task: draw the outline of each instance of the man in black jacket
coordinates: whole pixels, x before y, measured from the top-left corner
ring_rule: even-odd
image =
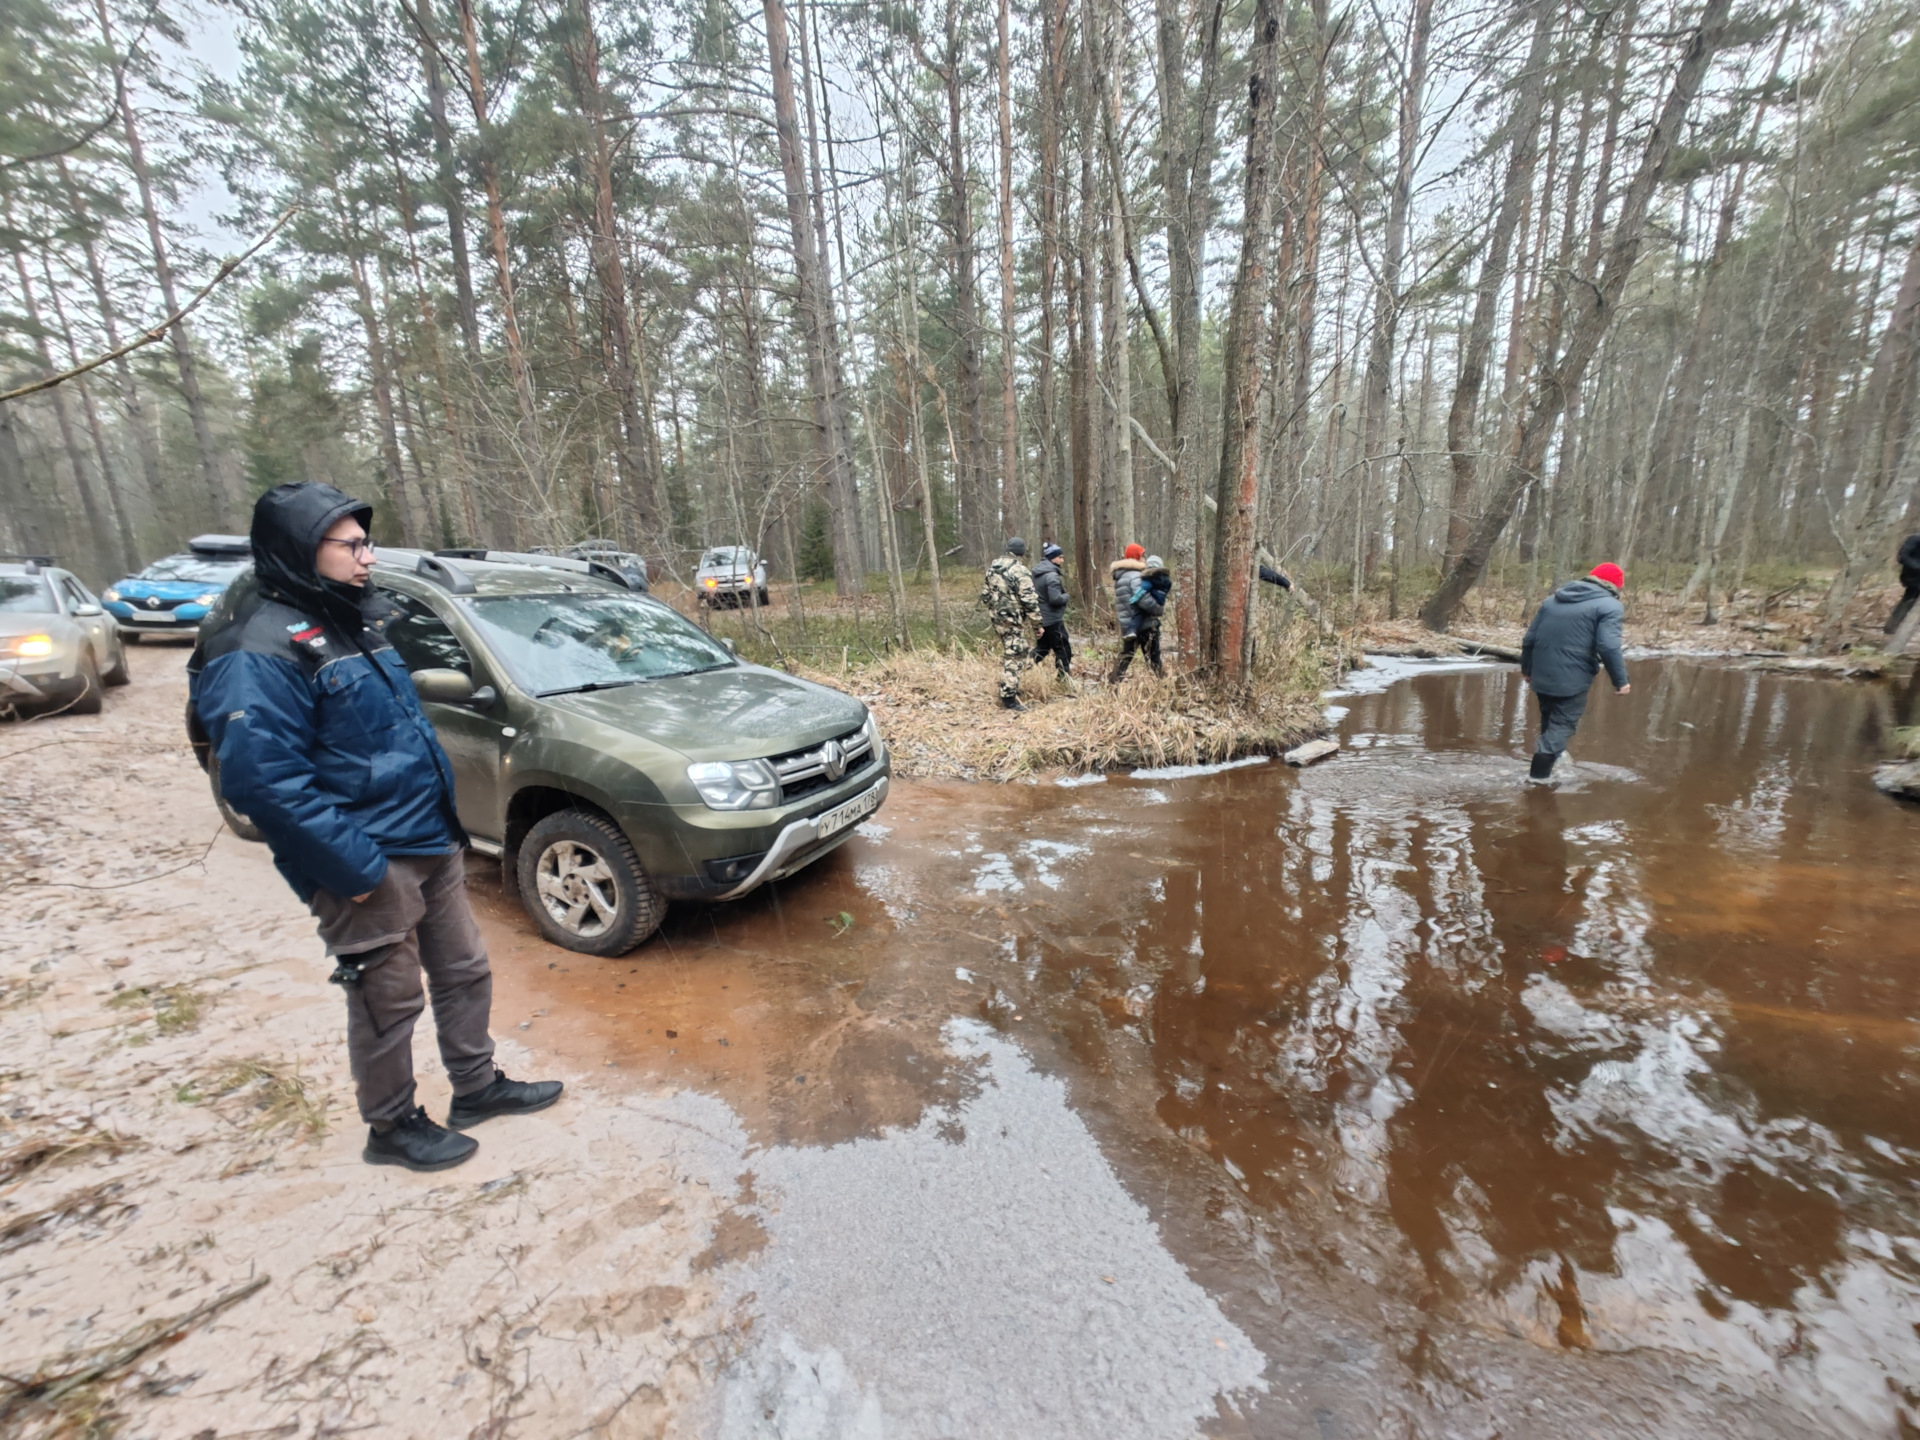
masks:
[[[1631,689],[1622,653],[1623,608],[1619,599],[1625,575],[1619,566],[1609,562],[1595,566],[1586,578],[1562,586],[1538,609],[1522,641],[1520,666],[1523,677],[1531,683],[1539,705],[1541,726],[1529,774],[1534,781],[1545,781],[1573,735],[1586,706],[1592,682],[1603,665],[1618,694],[1626,695]]]
[[[1048,541],[1042,548],[1043,559],[1031,571],[1040,606],[1039,622],[1041,627],[1037,647],[1033,654],[1033,664],[1040,665],[1050,653],[1055,660],[1058,676],[1063,679],[1071,678],[1072,649],[1064,618],[1070,602],[1058,563],[1063,554],[1062,546]]]
[[[1884,633],[1891,634],[1897,631],[1920,596],[1920,534],[1913,534],[1904,540],[1897,554],[1897,562],[1904,594],[1884,626]]]
[[[224,624],[202,630],[189,666],[191,702],[212,746],[223,796],[261,829],[282,875],[311,910],[347,1001],[349,1055],[361,1114],[370,1126],[363,1159],[435,1171],[462,1163],[478,1146],[459,1131],[493,1116],[542,1110],[560,1098],[561,1083],[511,1081],[492,1063],[490,965],[464,889],[465,834],[455,815],[452,772],[400,659],[382,632],[390,609],[371,586],[370,507],[324,484],[300,483],[271,488],[256,504],[250,532],[256,589],[241,598]],[[416,1104],[410,1036],[423,1006],[422,971],[430,988],[439,1047],[454,1096],[446,1129]]]

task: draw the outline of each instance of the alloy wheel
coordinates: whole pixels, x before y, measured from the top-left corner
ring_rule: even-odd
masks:
[[[618,897],[614,877],[605,859],[586,845],[571,839],[557,839],[542,851],[534,867],[539,898],[554,923],[573,934],[592,939],[605,933],[615,920],[618,910]]]

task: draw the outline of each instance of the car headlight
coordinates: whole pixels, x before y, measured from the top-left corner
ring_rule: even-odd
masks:
[[[55,646],[51,637],[45,634],[32,634],[18,637],[6,642],[0,642],[0,652],[17,658],[46,658],[54,654]]]
[[[735,811],[775,808],[779,799],[779,782],[770,765],[762,759],[743,762],[701,762],[690,765],[687,770],[688,778],[706,805],[714,810]]]
[[[219,592],[210,592],[194,598],[193,604],[205,607],[211,607],[220,599]]]
[[[109,602],[117,602],[121,600],[121,596],[117,589],[109,588],[103,592],[103,598]]]

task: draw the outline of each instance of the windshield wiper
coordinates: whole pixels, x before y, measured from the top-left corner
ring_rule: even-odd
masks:
[[[591,692],[641,683],[652,677],[629,677],[618,679],[593,681],[574,686],[558,688],[537,693],[536,698],[545,698],[567,694]]]

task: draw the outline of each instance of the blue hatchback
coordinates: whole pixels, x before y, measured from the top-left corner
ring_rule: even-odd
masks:
[[[193,636],[228,584],[251,567],[250,543],[245,536],[209,534],[193,538],[187,552],[166,557],[146,567],[138,575],[115,583],[102,594],[105,607],[114,617],[121,634],[128,637],[146,634]]]

